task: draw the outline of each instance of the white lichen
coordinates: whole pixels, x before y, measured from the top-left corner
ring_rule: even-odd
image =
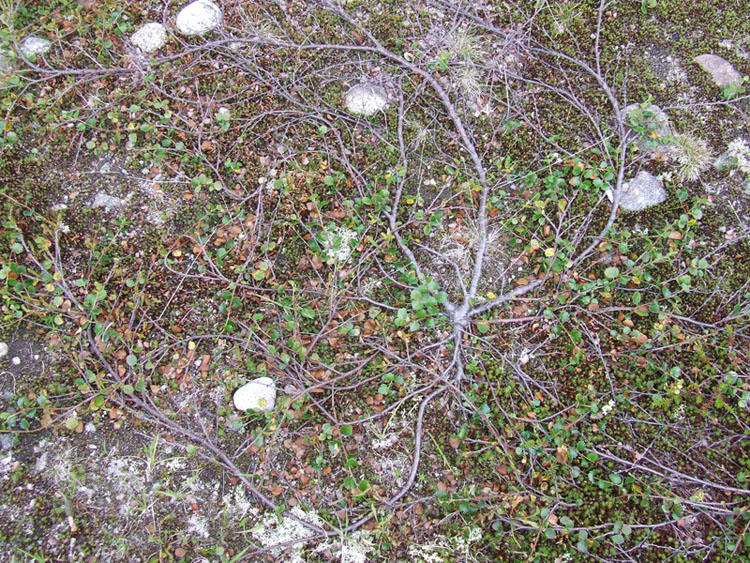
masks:
[[[283,516],[279,522],[275,515],[267,515],[251,532],[253,537],[264,547],[269,548],[269,552],[278,559],[291,544],[292,550],[287,560],[291,563],[306,563],[303,554],[303,547],[309,540],[316,536],[315,532],[305,526],[303,522],[319,527],[323,526],[323,522],[315,512],[306,512],[298,505],[291,509],[291,516]]]
[[[203,517],[197,514],[193,514],[188,518],[187,523],[187,531],[192,534],[200,537],[207,538],[209,537],[209,529],[207,520]]]
[[[244,485],[237,485],[228,493],[222,496],[222,502],[225,508],[225,512],[229,518],[238,521],[245,517],[246,515],[257,516],[258,511],[247,496]]]
[[[367,563],[369,560],[367,556],[373,548],[372,544],[369,540],[369,533],[365,530],[359,530],[346,537],[341,539],[341,548],[339,554],[341,563]]]
[[[746,175],[750,175],[750,147],[745,140],[741,138],[738,138],[729,143],[726,155],[731,159],[731,163],[741,172]]]
[[[358,237],[357,232],[341,227],[337,227],[333,232],[329,231],[323,231],[321,245],[326,252],[329,261],[336,263],[346,263],[350,258],[354,248],[354,244]]]

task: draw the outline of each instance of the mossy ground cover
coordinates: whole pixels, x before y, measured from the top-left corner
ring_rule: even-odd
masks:
[[[748,483],[748,197],[741,171],[705,169],[697,180],[683,180],[663,138],[652,153],[642,149],[647,126],[621,140],[613,104],[656,103],[668,112],[675,130],[706,139],[715,156],[748,130],[746,83],[724,92],[691,59],[715,51],[747,75],[748,18],[739,2],[622,1],[616,2],[541,2],[532,7],[496,3],[476,12],[443,3],[323,3],[224,4],[224,28],[205,37],[185,40],[176,34],[151,58],[135,50],[127,38],[143,22],[162,19],[163,5],[73,3],[2,5],[4,53],[32,32],[54,38],[52,51],[33,60],[12,59],[2,84],[3,136],[0,151],[2,340],[10,349],[1,362],[3,444],[0,541],[13,561],[49,560],[636,561],[741,560],[748,556]],[[643,168],[662,175],[668,199],[656,207],[611,218],[606,192]],[[230,396],[242,383],[261,374],[274,377],[280,396],[270,412],[238,413]],[[351,84],[372,80],[389,90],[390,107],[368,119],[345,112],[342,99]],[[100,193],[119,200],[111,209],[92,205]]]

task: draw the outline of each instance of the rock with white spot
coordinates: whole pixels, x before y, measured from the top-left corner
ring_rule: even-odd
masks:
[[[221,10],[215,3],[210,0],[196,0],[183,8],[178,14],[176,18],[176,25],[179,32],[184,35],[190,36],[202,35],[217,28],[222,23],[222,14]]]
[[[50,50],[52,44],[49,40],[42,38],[33,36],[29,36],[21,44],[20,48],[23,55],[28,58],[43,55]]]
[[[8,345],[4,342],[0,342],[0,359],[8,354],[9,349]]]
[[[16,356],[12,358],[11,361],[12,364],[17,366],[21,364],[21,360],[20,357]]]
[[[156,22],[152,22],[144,25],[133,34],[130,39],[132,43],[145,53],[152,53],[156,51],[166,44],[167,40],[167,35],[166,28],[161,24]]]
[[[276,389],[274,381],[269,377],[261,377],[250,382],[237,389],[233,396],[234,407],[243,412],[249,409],[256,409],[268,411],[273,409],[275,405],[276,393]]]
[[[695,57],[694,62],[700,65],[702,69],[711,74],[714,83],[721,88],[728,86],[740,87],[741,81],[741,76],[733,66],[725,59],[717,55],[711,54],[705,54]]]
[[[361,83],[351,88],[345,96],[345,105],[350,112],[366,116],[370,116],[386,108],[388,104],[388,95],[385,89],[380,86],[369,83]]]
[[[117,197],[111,196],[105,193],[101,192],[96,194],[92,206],[96,208],[103,208],[110,211],[125,204],[125,200]]]
[[[661,203],[665,201],[667,196],[666,190],[663,188],[661,180],[646,171],[641,171],[634,179],[622,185],[623,192],[620,201],[620,208],[630,211],[640,211],[647,208]]]

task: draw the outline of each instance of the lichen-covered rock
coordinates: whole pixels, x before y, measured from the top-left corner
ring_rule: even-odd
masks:
[[[620,208],[630,211],[640,211],[647,208],[661,203],[665,201],[667,196],[666,190],[663,188],[661,180],[646,171],[641,171],[634,179],[623,184],[622,188],[623,192],[620,201]]]
[[[350,112],[366,116],[370,116],[386,108],[388,104],[388,95],[385,89],[380,86],[369,83],[361,83],[351,88],[345,96],[345,105]]]
[[[221,10],[215,3],[210,0],[196,0],[181,9],[176,18],[176,27],[181,34],[188,36],[202,35],[217,28],[221,23],[223,18]]]
[[[131,42],[145,53],[151,53],[156,51],[166,44],[167,38],[166,28],[161,24],[156,22],[152,22],[144,25],[135,32],[131,37]]]
[[[262,377],[249,382],[236,390],[233,396],[234,407],[243,412],[249,409],[271,410],[275,407],[276,389],[274,381],[269,377]]]
[[[50,50],[52,43],[48,40],[43,38],[32,36],[28,36],[21,44],[20,49],[23,55],[27,58],[43,55]]]
[[[695,57],[694,62],[700,65],[702,69],[711,74],[713,80],[716,85],[722,88],[729,86],[739,87],[741,84],[741,76],[733,66],[725,59],[717,55],[711,54],[704,54],[699,56]]]

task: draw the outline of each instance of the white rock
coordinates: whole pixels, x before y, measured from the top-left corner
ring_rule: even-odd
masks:
[[[620,208],[630,211],[640,211],[647,208],[661,203],[666,200],[667,195],[666,191],[662,186],[661,180],[646,171],[641,171],[634,179],[622,185],[623,192],[620,201]]]
[[[19,365],[21,364],[21,360],[20,357],[16,356],[11,359],[11,363],[14,365]]]
[[[20,48],[23,55],[28,58],[45,54],[50,49],[52,44],[49,40],[42,38],[32,36],[28,36],[22,43]]]
[[[9,349],[8,345],[4,342],[0,342],[0,359],[8,354]]]
[[[156,22],[152,22],[144,25],[135,32],[131,37],[131,42],[145,53],[151,53],[156,51],[166,44],[167,40],[167,35],[166,28],[161,24]]]
[[[261,377],[250,382],[237,389],[233,396],[234,407],[243,412],[249,409],[271,410],[275,407],[276,389],[274,381],[269,377]]]
[[[222,21],[222,13],[220,8],[210,0],[196,0],[183,8],[178,14],[176,20],[176,24],[178,31],[184,35],[189,36],[202,35],[218,27]]]
[[[694,62],[700,65],[705,71],[710,73],[715,84],[720,87],[732,86],[739,87],[741,83],[741,76],[733,66],[726,60],[718,55],[710,54],[705,54],[695,57]]]
[[[345,105],[350,112],[366,116],[370,116],[386,108],[388,104],[388,95],[385,89],[380,86],[369,83],[362,83],[351,88],[345,96]]]

